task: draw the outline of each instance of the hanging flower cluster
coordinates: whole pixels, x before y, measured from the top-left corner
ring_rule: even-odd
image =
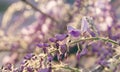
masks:
[[[120,55],[119,51],[120,43],[120,36],[119,29],[118,25],[115,20],[112,12],[112,8],[110,5],[110,0],[93,0],[95,1],[89,0],[74,0],[72,4],[69,4],[69,0],[36,0],[30,1],[26,0],[22,0],[15,3],[11,6],[10,6],[8,10],[7,13],[9,14],[5,13],[2,24],[0,28],[0,51],[9,51],[12,53],[4,58],[3,59],[3,65],[0,70],[2,72],[100,72],[105,71],[110,72],[117,71],[120,61]],[[12,20],[12,16],[16,11],[21,12],[21,16]],[[26,26],[27,21],[29,22],[28,26],[20,28],[19,25],[25,24]],[[9,27],[10,24],[10,18],[14,25],[13,25]],[[18,27],[18,31],[14,32],[16,31],[13,29],[17,29]],[[116,32],[114,31],[119,30]],[[15,65],[18,64],[18,66]],[[19,6],[16,5],[18,4]],[[14,15],[13,18],[14,19]]]

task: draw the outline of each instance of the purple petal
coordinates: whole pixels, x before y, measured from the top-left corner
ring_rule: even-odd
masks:
[[[87,48],[86,48],[82,49],[82,50],[80,54],[81,56],[86,54],[88,52]]]
[[[76,37],[80,36],[80,31],[79,30],[74,28],[71,26],[67,26],[67,29],[71,36]]]
[[[74,30],[70,32],[71,36],[75,37],[79,37],[80,35],[80,31],[76,30]]]
[[[86,32],[88,30],[89,26],[89,25],[85,17],[83,17],[82,20],[81,28],[81,32]]]
[[[27,71],[29,72],[33,72],[33,69],[31,67],[27,67]]]
[[[49,68],[43,68],[45,69],[41,69],[37,72],[49,72]]]
[[[29,60],[33,57],[33,54],[28,54],[23,58]]]
[[[77,30],[71,26],[67,26],[67,31],[70,32],[74,30]]]
[[[66,34],[58,34],[55,36],[58,41],[62,41],[63,40],[67,37],[69,36]]]
[[[44,53],[47,53],[48,52],[47,48],[44,47],[43,50]]]
[[[40,43],[36,45],[39,47],[42,48],[43,46],[44,45]]]
[[[81,57],[80,52],[80,51],[76,53],[76,57],[79,62],[80,59],[80,55]]]
[[[109,62],[106,61],[108,60],[99,60],[97,63],[104,66],[108,66]]]
[[[57,41],[56,38],[50,38],[49,41],[52,42],[56,42]]]
[[[65,44],[63,45],[61,45],[60,50],[63,54],[66,52],[67,52],[67,45]]]
[[[50,53],[48,56],[48,60],[50,63],[53,59],[53,57]]]
[[[58,49],[59,47],[59,43],[55,43],[56,48]]]
[[[94,37],[97,35],[93,32],[90,32],[91,36]]]
[[[48,47],[51,46],[47,43],[44,43],[43,45],[44,47]]]

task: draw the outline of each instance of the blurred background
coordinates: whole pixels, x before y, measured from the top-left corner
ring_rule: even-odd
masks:
[[[52,27],[56,27],[53,22],[48,19],[47,19],[46,23],[44,23],[45,21],[44,22],[45,17],[40,14],[36,12],[28,6],[26,6],[17,0],[0,0],[0,34],[1,42],[0,40],[1,45],[0,47],[4,49],[5,46],[6,51],[5,49],[5,51],[1,49],[0,54],[0,66],[6,62],[10,59],[9,55],[13,56],[13,59],[17,57],[19,53],[16,53],[16,50],[20,48],[23,48],[23,50],[19,49],[21,50],[18,51],[23,52],[25,51],[29,53],[29,51],[30,51],[35,47],[34,44],[39,43],[41,41],[46,41],[42,40],[48,38],[52,36],[56,33],[65,33],[63,30],[66,28],[62,27],[62,25],[63,23],[56,28],[56,31],[54,28],[52,31]],[[51,9],[45,2],[46,7],[39,5],[39,3],[35,2],[32,0],[27,0],[30,2],[35,6],[39,8],[40,7],[41,7],[40,9],[47,13],[51,15],[51,14],[57,19],[59,20],[60,18],[61,20],[65,17],[61,17],[63,16],[68,12],[60,9],[64,8],[64,6],[63,6],[61,5],[62,1],[57,3],[60,4],[60,7],[57,11],[53,4],[54,4],[54,2],[49,3],[51,7]],[[110,2],[110,6],[113,8],[109,11],[111,14],[111,10],[114,14],[114,16],[117,22],[117,24],[120,28],[120,0],[111,0]],[[18,9],[18,12],[16,8],[16,12],[12,15],[10,22],[8,17],[6,17],[10,14],[7,15],[7,10],[9,10],[8,12],[9,12],[13,13],[8,9],[13,3],[17,3],[13,7],[15,6],[21,9]],[[65,8],[67,10],[71,9],[69,7],[73,8],[72,7],[74,0],[65,0],[65,4],[66,3],[69,5],[65,5]],[[52,6],[53,7],[55,8],[55,12],[54,10],[52,14]],[[6,49],[8,47],[10,47],[11,52],[10,53],[8,49]],[[2,43],[2,39],[4,39],[3,41],[7,42],[4,44]],[[45,25],[47,26],[42,26],[42,23],[47,24]],[[42,31],[40,31],[36,30],[40,28],[37,27],[43,27],[39,29]],[[61,11],[60,17],[59,15],[56,15],[60,12]],[[53,30],[53,33],[49,32],[49,28],[52,32]],[[61,29],[62,30],[61,31],[57,31],[57,29]],[[102,1],[100,0],[93,0],[96,1]],[[110,1],[108,0],[101,0],[104,1]],[[27,47],[29,50],[24,49]],[[66,16],[67,19],[70,17]],[[42,9],[45,8],[46,8],[46,10]],[[15,22],[18,21],[18,24]],[[44,0],[40,0],[43,1],[44,4]],[[108,8],[109,10],[109,6],[108,4]],[[71,23],[68,24],[72,24],[72,21]],[[18,63],[16,64],[19,64],[19,60]],[[115,29],[114,32],[116,32]],[[49,33],[50,35],[50,36],[48,35]],[[20,5],[21,7],[18,6]],[[5,15],[6,13],[6,16],[3,15]],[[17,25],[20,24],[22,25]],[[22,39],[24,40],[19,40]],[[57,6],[56,4],[55,6]],[[90,6],[92,6],[91,4]],[[3,20],[4,18],[4,22]],[[7,19],[8,21],[6,21]],[[13,32],[13,36],[12,34]],[[93,14],[94,16],[94,13]],[[23,15],[25,16],[22,16]],[[55,15],[57,16],[54,16]],[[43,22],[42,21],[43,19]],[[10,39],[7,39],[8,38]],[[17,40],[14,40],[15,39]],[[22,55],[21,56],[22,58]]]

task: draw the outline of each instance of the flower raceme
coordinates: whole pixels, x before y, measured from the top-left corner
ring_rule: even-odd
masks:
[[[79,44],[78,47],[75,52],[77,52],[76,55],[77,60],[80,61],[82,60],[82,56],[93,55],[94,53],[95,57],[100,58],[100,59],[97,63],[102,66],[106,66],[108,64],[107,60],[112,57],[113,57],[114,54],[113,47],[115,47],[118,45],[113,46],[112,43],[114,44],[118,44],[117,42],[120,36],[120,34],[115,33],[115,34],[116,35],[112,34],[116,29],[114,29],[115,24],[111,28],[111,22],[112,24],[111,17],[109,11],[111,11],[111,7],[107,6],[105,6],[110,4],[106,3],[105,3],[101,0],[96,0],[93,2],[89,0],[74,0],[75,4],[75,9],[74,6],[70,6],[74,8],[69,8],[69,7],[65,2],[65,6],[64,4],[62,4],[64,0],[46,0],[43,3],[43,0],[35,0],[37,1],[35,2],[40,1],[38,4],[40,3],[40,8],[34,7],[38,5],[35,5],[35,6],[25,0],[21,0],[30,6],[31,8],[28,10],[27,8],[27,15],[29,10],[30,12],[32,8],[37,11],[40,12],[39,20],[37,25],[33,25],[30,27],[30,31],[26,31],[24,35],[28,35],[25,38],[25,43],[26,41],[28,42],[30,41],[30,43],[25,45],[26,48],[28,47],[29,49],[25,49],[28,51],[24,51],[27,53],[29,52],[30,54],[28,54],[24,57],[24,61],[25,62],[21,63],[20,67],[14,70],[11,64],[8,64],[5,70],[7,69],[9,71],[4,71],[2,72],[7,72],[11,71],[16,72],[50,72],[54,71],[55,72],[59,72],[53,70],[60,69],[61,71],[61,68],[68,69],[72,71],[73,72],[82,72],[79,70],[83,69],[79,66],[75,68],[74,67],[74,66],[69,67],[69,63],[68,62],[64,62],[66,58],[65,59],[65,55],[67,58],[72,53],[69,47],[71,47],[73,46],[74,51],[76,47],[76,44]],[[76,19],[80,19],[81,16],[85,16],[79,14],[84,14],[80,12],[83,12],[88,16],[91,16],[95,18],[95,23],[101,22],[100,23],[101,25],[100,29],[100,31],[102,26],[103,28],[101,29],[104,29],[103,23],[104,24],[109,23],[105,26],[110,26],[108,34],[110,39],[108,39],[106,33],[105,35],[101,33],[100,36],[103,36],[103,38],[98,36],[96,26],[94,25],[94,21],[90,20],[89,17],[84,17],[80,20],[78,21],[81,21],[80,26],[81,26],[80,29],[77,29],[71,26],[67,26],[68,33],[65,33],[67,31],[62,30],[64,26],[61,27],[61,25],[62,24],[67,25],[67,23],[73,24],[71,22],[75,23],[77,24]],[[64,33],[66,34],[57,34],[53,37],[48,40],[44,39],[50,36],[51,37],[54,31],[53,30],[60,28],[62,28],[61,31],[55,31],[56,32]],[[53,63],[55,55],[57,59],[58,57],[58,67],[57,65],[56,67],[57,63],[54,62]],[[51,8],[51,7],[54,9],[46,10],[44,10],[44,3],[46,4],[45,8],[49,7]],[[12,49],[17,48],[18,48],[19,44],[11,46]],[[40,48],[36,48],[32,45],[30,44],[36,44],[34,43],[39,43],[36,45]],[[94,13],[89,15],[89,10],[91,10],[90,12],[96,11],[98,13]],[[82,8],[87,8],[88,7],[87,12],[85,12],[83,11],[87,10]],[[50,29],[54,29],[49,31],[48,33],[48,28]],[[102,12],[102,16],[98,15]],[[57,7],[55,7],[53,8],[53,6],[55,5],[56,6],[57,4]],[[25,12],[25,17],[26,15],[26,8],[25,11],[23,13]],[[23,40],[20,40],[20,46],[22,41]],[[30,53],[28,50],[33,50]],[[101,9],[105,10],[104,11],[103,13]],[[29,13],[32,14],[36,14],[36,12],[34,13]],[[81,15],[77,17],[79,18],[76,18],[78,14],[79,15]],[[105,4],[105,5],[102,5],[102,2]],[[49,2],[51,6],[46,5],[49,4]],[[108,16],[104,16],[105,13]],[[44,35],[47,34],[50,33],[50,35]],[[30,37],[32,39],[33,37],[33,40],[30,40]],[[58,9],[56,8],[59,7],[60,5],[60,8]],[[85,47],[84,46],[84,45],[89,45]],[[66,9],[61,9],[64,7]],[[60,10],[64,12],[59,12]],[[58,24],[56,25],[51,25],[53,24]],[[109,42],[111,44],[106,44]],[[36,54],[31,54],[33,52]],[[104,1],[107,2],[108,2],[108,0]],[[75,25],[75,26],[79,26],[80,25]],[[23,45],[24,47],[24,42],[23,41]],[[35,49],[32,49],[31,48],[31,46],[33,48]],[[43,8],[43,12],[41,11]],[[71,13],[71,9],[73,10]],[[55,27],[55,29],[54,28],[50,28],[53,27]],[[43,40],[39,40],[39,38],[41,39]],[[93,71],[91,72],[95,72],[97,71]],[[7,46],[7,44],[4,45]],[[115,65],[116,64],[112,65],[115,66]],[[69,1],[71,0],[66,0]],[[58,2],[59,4],[56,3]],[[60,26],[60,27],[56,27],[59,26]],[[107,27],[104,28],[106,29]],[[104,36],[106,37],[105,39]],[[39,42],[42,41],[44,42]],[[38,50],[39,50],[41,51],[37,51]],[[66,63],[65,65],[63,64]],[[47,29],[47,33],[46,31]],[[30,47],[29,46],[30,45],[31,45]],[[89,49],[89,53],[88,51]]]

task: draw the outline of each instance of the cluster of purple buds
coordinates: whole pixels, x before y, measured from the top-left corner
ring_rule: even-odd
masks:
[[[36,45],[40,48],[43,48],[41,49],[45,52],[43,53],[47,53],[47,47],[49,47],[51,46],[47,43],[40,43]]]
[[[48,60],[50,63],[53,59],[53,58],[52,54],[48,54]]]
[[[49,54],[48,53],[47,58],[49,62],[50,63],[47,63],[44,57],[45,56],[42,56],[34,54],[27,54],[25,57],[25,59],[23,63],[21,63],[21,66],[19,68],[14,70],[14,72],[25,72],[23,71],[30,72],[52,72],[52,68],[51,65],[52,67],[51,62],[53,58],[52,54]],[[44,62],[49,65],[47,65],[47,66],[43,64]],[[26,58],[27,58],[27,59],[26,60]]]
[[[58,59],[58,60],[62,60],[63,56],[67,51],[67,46],[65,42],[64,43],[65,39],[69,36],[66,34],[56,34],[54,38],[50,38],[49,40],[54,43],[56,50],[57,48],[58,50],[56,54]],[[54,39],[54,42],[53,41]]]
[[[27,54],[24,58],[24,59],[29,60],[35,55],[31,54]]]
[[[48,39],[49,41],[49,43],[38,43],[37,46],[42,49],[45,54],[48,54],[47,58],[50,63],[53,59],[54,58],[54,54],[53,56],[52,54],[48,52],[52,47],[55,47],[53,48],[59,51],[56,51],[56,55],[59,57],[58,60],[60,59],[60,55],[62,54],[63,56],[67,51],[67,46],[65,42],[63,41],[69,36],[66,34],[57,34],[53,37]],[[51,43],[51,44],[50,45],[50,43]]]
[[[41,8],[40,9],[40,10],[36,8],[38,12],[41,12],[40,14],[41,14],[37,25],[33,25],[28,29],[27,29],[28,31],[23,30],[23,34],[25,32],[23,35],[23,40],[26,41],[27,45],[34,43],[38,43],[37,46],[38,47],[33,49],[36,50],[42,50],[42,52],[38,54],[38,53],[33,54],[33,53],[28,54],[24,57],[24,61],[19,68],[14,70],[13,72],[52,72],[52,68],[53,64],[52,63],[54,59],[55,56],[57,56],[58,61],[62,61],[63,59],[63,58],[67,57],[67,55],[69,52],[70,46],[73,46],[70,44],[76,45],[76,43],[81,44],[81,49],[80,51],[79,48],[76,54],[76,60],[80,62],[81,57],[87,55],[85,54],[89,54],[88,50],[91,49],[91,53],[98,57],[99,58],[100,58],[97,63],[98,64],[103,66],[107,66],[108,63],[107,60],[108,59],[113,56],[112,46],[102,42],[103,41],[108,41],[103,39],[105,38],[103,38],[101,39],[96,37],[97,35],[92,28],[90,30],[90,23],[87,17],[83,17],[81,20],[80,27],[80,29],[79,29],[79,25],[74,25],[78,27],[67,26],[67,32],[69,33],[61,34],[56,34],[54,37],[50,38],[46,41],[45,36],[49,33],[49,28],[54,30],[51,25],[55,23],[53,22],[58,20],[56,23],[60,24],[58,23],[60,20],[62,24],[62,18],[67,15],[61,14],[64,12],[59,13],[59,11],[64,7],[64,3],[62,7],[62,0],[53,0],[48,2],[50,2],[51,3],[47,6],[44,6],[47,7],[45,8],[50,7],[50,10],[47,11],[48,15],[43,12],[43,16],[41,10],[43,9]],[[112,36],[109,36],[111,39],[116,40],[120,38],[119,36],[120,34],[113,36],[111,35],[112,31],[112,29],[115,30],[112,27],[113,20],[111,15],[110,15],[109,11],[111,11],[111,8],[108,3],[108,7],[104,6],[106,5],[99,4],[103,1],[98,0],[98,3],[96,2],[89,1],[95,9],[92,9],[90,6],[91,10],[95,11],[97,12],[92,15],[90,15],[91,16],[99,20],[94,23],[98,23],[99,21],[100,20],[101,21],[99,25],[98,26],[100,31],[106,31],[107,27],[109,27],[109,34]],[[78,9],[77,10],[80,10],[80,8],[84,0],[75,0],[75,5],[76,5]],[[11,71],[12,71],[12,65],[8,63],[8,64],[5,65],[4,70]],[[12,50],[15,50],[21,47],[18,42],[17,44],[12,44]],[[94,38],[95,38],[101,41],[99,42],[95,42]],[[91,36],[86,37],[87,31]],[[60,3],[60,8],[58,9],[54,6],[58,6],[58,8]],[[71,16],[71,18],[77,15],[75,14],[72,15],[74,16]],[[80,72],[78,71],[74,71],[74,69],[73,67],[73,72]],[[55,15],[53,9],[56,10],[55,13],[56,11]],[[109,42],[110,41],[114,43],[113,41],[108,39]],[[88,48],[86,44],[90,44]],[[54,2],[58,2],[59,3],[58,5]],[[89,14],[85,13],[88,17],[89,16]],[[104,14],[108,15],[105,18]],[[21,0],[26,2],[28,0]],[[68,22],[73,21],[70,19],[67,20],[71,20]],[[55,26],[57,27],[55,29],[59,28],[60,27]],[[82,47],[84,45],[86,45],[86,47]],[[53,14],[51,15],[49,17],[49,14]],[[43,1],[43,0],[41,0],[40,3]],[[71,68],[69,67],[64,67],[67,68]],[[70,11],[66,11],[66,13],[68,12]],[[69,14],[71,15],[73,14],[71,13]],[[84,16],[86,15],[82,15],[80,16]],[[54,20],[54,18],[55,18],[57,19]],[[62,26],[60,28],[63,26],[59,25],[58,26]],[[49,20],[49,18],[51,19],[51,20]],[[103,34],[99,35],[102,36],[102,35]],[[41,43],[40,40],[42,41],[43,40]],[[100,17],[98,16],[101,15]],[[53,19],[52,19],[51,18],[53,17]],[[62,29],[60,30],[63,31]],[[107,0],[105,1],[107,2]],[[47,3],[45,4],[47,5]],[[87,4],[86,2],[85,4]],[[64,11],[63,9],[62,11]],[[78,12],[79,15],[79,11]],[[105,23],[104,21],[105,19]],[[106,24],[107,22],[107,26]],[[65,25],[67,24],[63,24]],[[104,23],[104,27],[103,25]],[[65,32],[61,32],[63,33]],[[46,1],[48,0],[45,0]],[[104,1],[103,2],[104,4]],[[95,6],[94,4],[95,3]],[[49,6],[50,5],[52,6]],[[89,8],[89,5],[88,6]],[[33,7],[34,9],[34,6]],[[66,7],[65,8],[66,10]],[[73,8],[74,10],[74,7]],[[105,12],[102,12],[103,11]],[[52,30],[51,31],[52,33]],[[68,41],[69,40],[71,41]],[[104,45],[105,44],[107,45]],[[29,49],[29,46],[28,47]]]

